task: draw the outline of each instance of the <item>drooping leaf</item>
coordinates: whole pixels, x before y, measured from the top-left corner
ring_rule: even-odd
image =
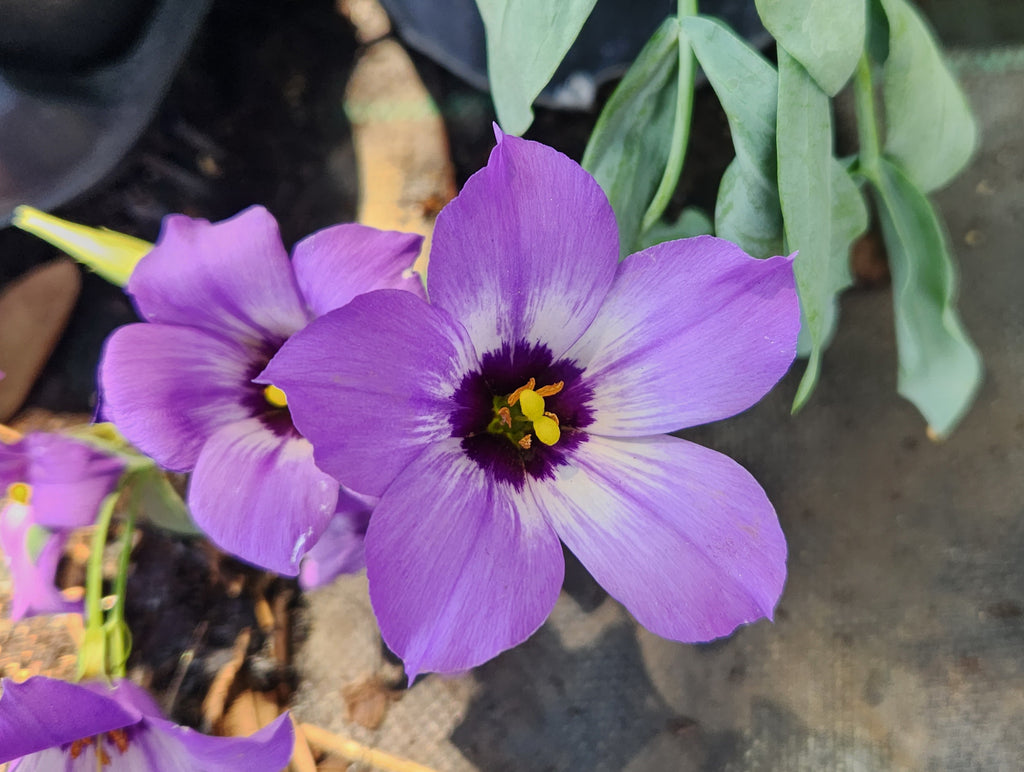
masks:
[[[679,182],[685,156],[688,145],[695,87],[696,62],[687,36],[680,26],[678,33],[677,99],[669,152],[662,178],[642,219],[641,231],[646,231],[658,222],[665,210]],[[680,0],[678,7],[679,17],[697,14],[697,0]]]
[[[622,256],[630,254],[637,245],[642,219],[663,175],[669,152],[668,138],[672,132],[676,108],[679,24],[673,16],[662,24],[647,43],[605,105],[590,137],[581,165],[595,177],[608,197],[618,220]]]
[[[726,114],[737,156],[723,175],[717,196],[715,212],[716,235],[736,242],[754,256],[765,257],[782,253],[782,217],[777,190],[776,123],[778,75],[770,63],[721,22],[703,16],[691,16],[680,21],[699,61]]]
[[[778,77],[774,67],[761,55],[720,21],[702,16],[691,16],[680,20],[698,60],[726,113],[738,161],[745,167],[746,175],[760,177],[769,188],[776,185],[776,159],[775,144]]]
[[[787,249],[799,251],[794,266],[802,313],[802,338],[809,361],[793,404],[794,411],[799,409],[809,397],[817,380],[822,353],[831,340],[837,322],[838,294],[850,284],[849,245],[867,226],[867,211],[860,193],[844,169],[833,157],[831,111],[828,97],[799,62],[780,47],[779,54],[778,154],[779,194],[783,214]]]
[[[528,129],[533,120],[532,103],[551,78],[574,41],[593,8],[597,0],[476,0],[485,27],[489,81],[499,122],[505,132],[519,136]]]
[[[864,0],[754,0],[762,22],[778,43],[784,49],[803,66],[824,92],[831,96],[837,93],[852,75],[865,44],[866,9]]]
[[[933,35],[918,11],[906,0],[881,0],[889,22],[889,50],[883,73],[883,93],[886,116],[886,153],[897,160],[915,185],[926,193],[943,186],[961,171],[969,160],[977,144],[977,128],[965,96],[943,58]]]
[[[711,219],[706,212],[696,207],[686,207],[673,222],[659,221],[642,233],[637,248],[644,249],[667,241],[712,234],[714,233],[714,227]]]
[[[883,158],[871,180],[876,186],[880,200],[879,213],[892,273],[898,356],[898,391],[919,409],[936,435],[948,435],[970,407],[982,377],[981,357],[964,330],[955,306],[957,277],[944,230],[929,200],[901,169]]]
[[[168,531],[187,536],[197,535],[201,533],[191,519],[187,506],[161,470],[154,466],[144,469],[140,469],[132,474],[129,484],[131,506],[135,507],[136,515],[141,519]]]
[[[717,196],[715,212],[715,225],[716,235],[734,242],[750,254],[762,258],[783,253],[783,224],[778,192],[774,185],[769,185],[758,177],[748,175],[746,168],[737,156],[728,166],[721,181]]]

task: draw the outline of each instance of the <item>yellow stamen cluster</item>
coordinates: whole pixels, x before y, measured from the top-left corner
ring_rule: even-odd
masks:
[[[526,385],[515,390],[508,398],[509,407],[518,403],[524,417],[532,423],[533,435],[542,443],[549,446],[556,444],[560,437],[559,420],[554,413],[545,411],[544,397],[551,396],[560,392],[565,384],[561,381],[535,390],[536,381],[531,377]],[[532,443],[531,435],[525,435],[519,443],[524,449],[528,449]],[[504,423],[506,418],[506,414],[501,414]],[[509,415],[507,425],[512,426]]]
[[[287,398],[285,392],[281,389],[273,385],[269,385],[264,388],[263,393],[264,397],[268,404],[276,408],[283,408],[287,406]]]
[[[17,482],[8,486],[5,497],[14,502],[25,505],[29,503],[32,491],[31,486],[22,482]]]

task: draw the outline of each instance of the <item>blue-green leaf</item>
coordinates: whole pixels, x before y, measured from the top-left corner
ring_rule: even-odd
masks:
[[[667,241],[693,237],[701,235],[709,235],[714,233],[714,227],[711,219],[706,212],[696,207],[686,207],[673,222],[659,221],[643,232],[638,245],[638,249],[644,249]]]
[[[886,117],[886,153],[897,160],[916,186],[926,192],[942,187],[961,171],[969,160],[977,144],[977,128],[965,96],[942,57],[935,39],[918,11],[905,0],[881,0],[889,22],[889,53],[884,67],[883,92]]]
[[[137,470],[133,473],[129,482],[130,498],[130,506],[134,507],[137,518],[172,532],[189,536],[201,533],[192,520],[187,506],[162,471],[155,467]]]
[[[691,16],[680,20],[696,56],[726,113],[737,157],[747,177],[759,177],[767,187],[772,188],[776,185],[776,157],[775,144],[778,77],[774,68],[768,61],[721,22],[704,16]]]
[[[677,103],[677,84],[679,24],[672,16],[658,28],[614,91],[603,109],[590,138],[581,165],[596,178],[610,200],[618,222],[622,255],[628,255],[637,246],[643,217],[663,176],[670,149],[669,138],[673,129]]]
[[[500,125],[507,133],[520,135],[528,129],[533,119],[531,104],[551,78],[579,33],[597,0],[476,0],[485,27],[489,81]]]
[[[901,169],[883,158],[871,179],[878,191],[880,202],[879,213],[892,272],[898,356],[898,391],[918,408],[935,434],[941,437],[949,434],[970,407],[982,377],[981,357],[964,330],[955,307],[957,277],[944,230],[930,202]]]
[[[783,224],[778,192],[774,184],[770,185],[758,177],[749,175],[738,157],[731,162],[723,176],[717,195],[715,214],[716,235],[734,242],[753,256],[763,258],[783,253]]]
[[[865,0],[756,0],[755,3],[763,24],[781,46],[803,66],[825,93],[835,95],[851,77],[865,44],[866,12]]]
[[[779,194],[783,214],[787,249],[799,251],[794,266],[802,313],[802,336],[809,361],[793,404],[794,411],[799,409],[811,395],[818,376],[821,354],[831,340],[837,321],[837,295],[851,283],[848,261],[850,243],[867,227],[867,211],[859,191],[832,153],[832,125],[829,99],[800,63],[780,47],[779,55],[778,154]]]

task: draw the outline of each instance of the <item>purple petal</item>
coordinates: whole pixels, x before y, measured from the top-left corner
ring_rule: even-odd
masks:
[[[115,488],[124,469],[124,463],[85,444],[61,435],[46,433],[30,433],[20,442],[27,461],[26,474],[22,481],[31,485],[31,500],[34,522],[47,528],[71,529],[88,526],[94,522],[103,499]]]
[[[402,289],[424,296],[421,278],[410,270],[419,253],[423,239],[420,235],[379,230],[358,224],[344,224],[323,229],[298,242],[293,250],[293,266],[300,290],[313,316],[319,316],[345,305],[357,295],[377,289]]]
[[[460,195],[445,207],[436,220],[428,272],[428,292],[432,303],[442,308],[465,325],[479,353],[500,349],[502,343],[545,343],[556,359],[579,337],[593,319],[613,279],[620,252],[615,217],[603,191],[590,175],[566,156],[538,143],[500,134],[487,166],[468,179]]]
[[[704,641],[729,634],[735,627],[772,614],[785,580],[786,543],[772,506],[752,475],[726,456],[668,435],[627,441],[592,436],[577,450],[574,465],[558,468],[555,481],[535,483],[536,506],[542,509],[563,541],[610,594],[625,605],[642,625],[662,637],[689,642]]]
[[[394,478],[428,445],[451,435],[452,396],[465,373],[479,365],[464,330],[444,312],[405,291],[382,290],[358,296],[350,304],[315,320],[286,343],[256,381],[275,384],[286,392],[293,421],[300,432],[314,444],[317,464],[347,487],[372,495],[381,495]]]
[[[204,442],[221,427],[252,416],[253,409],[245,403],[248,392],[259,392],[250,382],[259,363],[250,349],[198,329],[161,324],[131,324],[116,330],[106,341],[99,372],[105,415],[134,444],[165,467],[177,471],[188,471],[194,466]]]
[[[29,541],[31,531],[35,525],[33,506],[9,502],[0,509],[0,547],[7,562],[11,576],[13,587],[9,616],[14,621],[30,616],[49,614],[78,612],[82,610],[82,602],[68,601],[55,585],[57,569],[69,536],[66,532],[49,533],[44,530],[41,535],[45,539],[37,554],[33,555]]]
[[[250,563],[292,577],[299,573],[300,559],[326,529],[337,502],[338,483],[315,466],[311,443],[296,435],[279,435],[256,418],[234,423],[221,429],[204,445],[192,476],[188,493],[188,503],[196,525],[220,548]]]
[[[28,466],[26,454],[24,448],[24,439],[10,445],[0,441],[0,496],[4,495],[8,486],[15,483],[25,481],[28,474]]]
[[[126,727],[139,722],[142,717],[138,711],[129,706],[120,704],[110,696],[93,692],[84,686],[38,676],[19,683],[5,678],[2,683],[4,692],[0,698],[0,763],[8,761],[115,729]]]
[[[149,731],[137,738],[138,742],[148,746],[150,765],[138,769],[165,770],[170,759],[168,751],[173,749],[175,759],[180,760],[180,770],[201,770],[205,772],[278,772],[287,766],[294,748],[294,730],[288,713],[284,713],[271,723],[247,737],[218,737],[206,735],[163,719],[147,718],[145,722]]]
[[[374,497],[362,496],[346,489],[341,489],[336,510],[325,532],[303,559],[298,581],[304,590],[309,590],[325,585],[342,574],[354,573],[363,569],[365,565],[364,538],[372,511],[378,500]]]
[[[386,644],[403,659],[409,679],[424,671],[458,672],[481,663],[531,636],[549,615],[560,590],[564,568],[559,540],[537,512],[516,499],[511,486],[493,484],[480,466],[466,457],[455,438],[431,444],[397,479],[374,510],[365,542],[370,597]]]
[[[590,405],[596,420],[587,430],[597,434],[627,437],[661,433],[725,418],[752,406],[779,380],[793,361],[800,324],[799,310],[790,258],[753,259],[732,243],[708,236],[659,244],[625,259],[604,304],[589,329],[567,355],[585,369],[584,377],[595,392]]]
[[[227,220],[214,224],[180,215],[166,217],[156,247],[138,263],[126,287],[146,321],[197,327],[252,344],[269,341],[277,344],[304,325],[307,317],[276,221],[263,207],[252,207]]]

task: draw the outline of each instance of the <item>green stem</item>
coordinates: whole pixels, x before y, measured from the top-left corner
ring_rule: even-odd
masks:
[[[86,630],[102,629],[103,624],[102,598],[103,568],[103,556],[114,509],[120,494],[119,490],[108,495],[102,502],[92,539],[89,559],[87,565],[86,588]]]
[[[107,659],[111,676],[123,678],[126,674],[126,665],[130,647],[130,632],[124,619],[124,615],[127,581],[135,519],[135,507],[133,501],[133,506],[129,507],[123,527],[118,568],[114,586],[114,605],[108,614],[106,623],[108,648]]]
[[[89,558],[87,565],[85,602],[85,629],[78,659],[77,675],[79,679],[88,679],[101,677],[107,675],[106,654],[106,634],[102,607],[103,583],[103,557],[113,513],[121,492],[120,487],[104,499],[100,508],[92,539]]]
[[[681,26],[678,33],[678,58],[677,98],[671,146],[663,176],[642,221],[641,232],[646,231],[659,220],[664,212],[679,181],[689,138],[694,92],[695,60],[692,49]],[[678,0],[677,11],[677,19],[697,14],[697,0]]]
[[[866,52],[861,55],[854,81],[854,94],[858,136],[860,148],[859,156],[861,171],[869,178],[876,178],[881,154],[870,61]]]

